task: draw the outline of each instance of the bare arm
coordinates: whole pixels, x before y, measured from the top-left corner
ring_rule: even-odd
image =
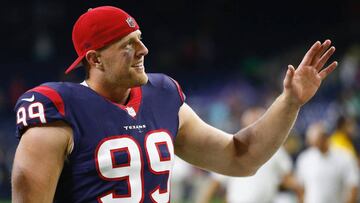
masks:
[[[356,186],[352,186],[354,187],[351,187],[349,192],[348,194],[347,201],[345,202],[350,203],[355,203],[357,202],[358,192],[358,187]]]
[[[299,203],[304,203],[305,191],[304,187],[299,187],[298,191],[296,193],[297,198]]]
[[[207,184],[204,189],[202,196],[200,198],[199,202],[202,203],[207,203],[211,202],[211,201],[214,197],[216,193],[219,189],[221,185],[219,184],[221,183],[215,180],[210,180],[210,183]]]
[[[177,155],[190,163],[200,167],[214,171],[222,174],[234,176],[244,176],[253,175],[256,171],[278,148],[285,138],[297,114],[298,109],[286,111],[286,105],[280,96],[264,115],[261,119],[234,135],[228,134],[209,125],[202,121],[188,105],[184,104],[180,110],[180,118],[184,119],[182,126],[179,131],[175,144],[175,151]],[[286,122],[287,124],[286,128],[283,126]],[[279,127],[274,128],[275,124]]]
[[[178,156],[191,163],[200,167],[215,171],[226,175],[241,176],[251,175],[255,173],[257,169],[271,157],[285,140],[297,117],[300,107],[308,101],[315,94],[324,78],[335,69],[337,63],[334,62],[324,69],[322,69],[324,65],[335,51],[334,47],[329,48],[331,43],[328,39],[322,44],[319,42],[315,43],[309,50],[296,70],[290,64],[284,80],[284,91],[275,101],[261,118],[251,125],[240,131],[234,135],[229,134],[208,125],[201,120],[188,105],[184,104],[180,109],[179,113],[180,123],[178,135],[175,144],[175,151]]]
[[[63,167],[66,156],[71,150],[72,136],[72,130],[69,126],[62,122],[56,122],[40,127],[30,127],[23,135],[16,151],[12,173],[12,201],[15,203],[20,203],[24,202],[29,203],[48,203],[53,202],[56,186]]]
[[[289,173],[284,176],[282,182],[281,181],[281,186],[286,189],[288,189],[292,191],[296,194],[296,196],[298,199],[299,203],[303,203],[304,191],[304,189],[302,185],[300,185],[297,179],[293,173]]]

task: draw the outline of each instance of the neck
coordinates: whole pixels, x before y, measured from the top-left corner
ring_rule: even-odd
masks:
[[[90,88],[102,96],[108,99],[113,102],[120,104],[125,105],[130,95],[130,90],[132,90],[128,87],[121,87],[109,84],[102,83],[96,82],[90,80],[86,80],[86,82],[89,87]]]
[[[319,145],[318,148],[321,152],[322,154],[326,154],[329,150],[329,146],[328,143],[323,143]]]
[[[322,154],[326,154],[328,151],[328,147],[322,147],[318,149],[320,150]]]

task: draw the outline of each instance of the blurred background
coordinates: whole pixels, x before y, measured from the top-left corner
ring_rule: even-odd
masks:
[[[213,125],[229,132],[236,132],[241,126],[240,119],[243,112],[247,109],[255,106],[268,107],[282,89],[282,81],[288,64],[298,65],[307,49],[317,40],[331,39],[337,50],[332,59],[339,62],[339,68],[324,81],[319,92],[302,110],[291,136],[287,149],[294,163],[299,153],[306,147],[304,143],[304,134],[309,124],[319,120],[324,120],[331,131],[335,131],[336,122],[341,115],[355,120],[355,126],[359,127],[360,101],[360,0],[324,1],[239,1],[233,0],[163,1],[105,1],[33,0],[31,1],[7,1],[2,3],[3,10],[0,14],[2,27],[1,32],[2,55],[0,81],[0,200],[10,200],[10,174],[14,153],[18,142],[14,136],[15,126],[15,114],[12,109],[18,97],[28,89],[48,81],[68,81],[81,82],[84,74],[81,68],[66,76],[63,72],[77,57],[71,41],[72,27],[78,17],[89,8],[104,5],[113,5],[124,9],[134,17],[140,26],[143,34],[143,41],[150,51],[145,61],[147,72],[161,72],[169,75],[179,82],[187,97],[187,101],[202,118]],[[180,165],[188,168],[189,173],[176,174],[173,181],[180,184],[173,187],[175,202],[196,202],[196,193],[208,179],[208,173],[196,168]],[[355,129],[349,139],[356,150],[360,149],[359,130]],[[213,198],[223,202],[221,191]]]

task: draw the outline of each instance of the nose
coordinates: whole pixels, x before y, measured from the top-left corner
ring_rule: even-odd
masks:
[[[138,46],[136,55],[139,57],[140,57],[144,56],[148,54],[148,50],[147,48],[142,41],[139,41],[139,45]]]

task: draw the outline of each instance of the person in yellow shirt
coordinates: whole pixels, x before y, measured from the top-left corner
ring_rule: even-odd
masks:
[[[331,136],[330,138],[330,142],[332,147],[342,149],[353,155],[354,157],[358,157],[358,154],[352,140],[355,135],[356,127],[356,122],[353,117],[340,116],[337,121],[336,128],[334,132]]]

